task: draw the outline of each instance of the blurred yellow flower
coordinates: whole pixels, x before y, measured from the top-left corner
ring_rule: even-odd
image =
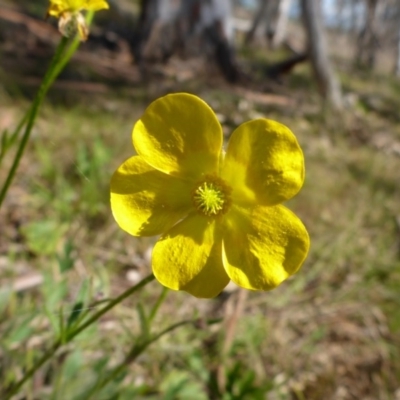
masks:
[[[82,41],[86,40],[88,36],[88,29],[84,18],[81,12],[82,10],[95,11],[103,9],[108,9],[109,7],[108,3],[104,0],[50,0],[50,5],[46,14],[59,18],[59,29],[62,35],[66,37],[69,37],[78,33]]]
[[[151,103],[133,129],[133,143],[138,155],[128,159],[117,169],[111,180],[111,206],[114,217],[121,228],[135,236],[162,235],[154,247],[152,258],[153,273],[160,283],[174,290],[184,290],[197,297],[209,298],[218,295],[231,280],[241,287],[253,290],[269,290],[276,287],[300,268],[309,250],[309,236],[302,222],[288,209],[279,204],[293,196],[300,190],[304,180],[304,158],[296,138],[288,128],[277,122],[265,119],[257,119],[243,124],[234,131],[228,143],[226,153],[222,150],[223,138],[221,126],[214,113],[206,103],[194,95],[181,93],[168,95]]]

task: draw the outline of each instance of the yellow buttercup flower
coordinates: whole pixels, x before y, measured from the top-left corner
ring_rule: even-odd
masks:
[[[133,129],[133,143],[138,155],[128,159],[117,169],[111,180],[111,206],[114,217],[121,228],[135,236],[161,235],[153,250],[152,259],[153,273],[160,283],[171,289],[186,291],[197,297],[210,298],[218,295],[231,280],[241,287],[253,290],[269,290],[276,287],[300,268],[309,250],[309,236],[302,222],[288,209],[280,204],[293,196],[300,190],[304,180],[304,158],[296,138],[288,128],[277,122],[265,119],[257,119],[240,125],[232,134],[225,153],[222,149],[223,139],[221,126],[214,113],[206,103],[194,95],[181,93],[168,95],[151,103]]]
[[[81,13],[82,10],[95,11],[103,9],[108,9],[109,7],[108,3],[104,0],[50,0],[50,6],[46,14],[59,18],[59,29],[62,35],[66,37],[69,37],[78,33],[82,41],[86,40],[88,36],[88,29],[84,18]]]

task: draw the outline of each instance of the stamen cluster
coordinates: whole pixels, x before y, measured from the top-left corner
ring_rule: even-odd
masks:
[[[228,209],[231,202],[230,195],[231,190],[223,180],[215,176],[208,175],[201,182],[197,184],[192,194],[193,202],[197,210],[207,216],[217,216],[225,213]]]

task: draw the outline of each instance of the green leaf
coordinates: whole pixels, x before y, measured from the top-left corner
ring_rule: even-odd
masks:
[[[90,279],[85,279],[82,283],[79,290],[75,304],[68,318],[67,325],[67,330],[75,325],[80,323],[80,322],[91,310],[84,306],[88,302],[90,291]]]
[[[61,238],[67,229],[66,225],[63,225],[56,221],[52,220],[43,220],[30,223],[26,225],[21,229],[26,238],[27,244],[31,251],[40,255],[49,255],[54,253]]]
[[[8,338],[7,340],[8,344],[13,344],[21,342],[25,340],[31,335],[33,330],[30,325],[31,322],[35,316],[36,315],[30,315],[25,318],[22,321],[18,322],[18,326],[14,329],[8,334]]]
[[[141,334],[143,338],[147,338],[148,337],[150,332],[149,327],[149,322],[142,304],[139,302],[137,305],[137,309],[139,316],[140,326],[141,330]]]
[[[78,302],[74,305],[73,309],[70,314],[67,321],[67,328],[71,327],[78,318],[83,310],[83,302]]]
[[[64,245],[63,252],[60,254],[62,255],[58,254],[56,256],[58,261],[59,267],[61,273],[64,273],[72,269],[74,265],[75,260],[73,256],[72,255],[74,248],[73,243],[71,239],[68,239]]]
[[[54,332],[58,335],[62,332],[60,330],[61,328],[59,318],[60,309],[61,301],[65,296],[67,292],[67,286],[65,280],[59,281],[55,281],[51,275],[47,273],[48,274],[44,274],[43,295],[44,293],[44,310],[53,328]]]
[[[8,304],[10,299],[12,296],[13,292],[10,288],[6,288],[2,287],[1,289],[0,287],[0,313],[2,313],[6,308]]]
[[[173,370],[166,377],[162,383],[160,388],[163,393],[163,397],[158,397],[164,400],[184,400],[188,399],[195,400],[206,400],[209,398],[205,393],[201,384],[194,379],[188,372]]]
[[[3,130],[1,138],[0,157],[0,162],[8,150],[8,145],[9,139],[8,130],[6,129],[4,130]]]
[[[69,355],[64,363],[63,370],[63,378],[67,381],[74,379],[81,371],[81,370],[83,363],[83,356],[81,351],[80,350],[76,350]]]

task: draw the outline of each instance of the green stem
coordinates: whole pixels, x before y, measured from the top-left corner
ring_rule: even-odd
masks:
[[[28,119],[27,125],[20,143],[12,165],[5,182],[0,193],[0,208],[2,204],[13,179],[22,157],[41,104],[42,103],[47,92],[55,80],[65,67],[79,46],[80,40],[78,36],[76,36],[66,51],[64,51],[68,42],[68,38],[62,37],[62,38],[56,50],[56,52],[46,73],[32,106],[25,115],[12,136],[12,143],[14,142],[26,120]],[[89,27],[95,13],[92,11],[86,15],[86,21],[87,25]]]
[[[153,307],[152,308],[147,319],[146,324],[151,327],[151,323],[155,317],[161,305],[165,299],[169,291],[168,287],[162,287],[162,291]],[[100,381],[89,391],[89,396],[96,393],[96,391],[102,387],[115,377],[121,370],[117,368],[111,374],[111,376],[106,378],[108,380],[105,382]],[[132,360],[129,358],[132,353],[132,351],[138,347],[138,344],[135,344],[128,354],[121,366],[128,364],[134,360],[140,353],[134,356]],[[146,341],[142,341],[141,343],[147,342]],[[102,385],[99,388],[98,384]],[[152,330],[149,328],[149,332]],[[151,343],[153,342],[149,342],[149,344]],[[148,335],[148,333],[145,334]],[[143,340],[143,336],[142,339]]]
[[[161,305],[164,301],[169,291],[170,290],[166,287],[163,287],[162,291],[156,303],[153,307],[149,315],[148,319],[148,323],[151,324],[157,313]]]
[[[84,330],[108,311],[114,307],[128,297],[155,279],[154,275],[151,274],[145,278],[136,285],[130,288],[126,291],[116,298],[108,303],[104,308],[100,310],[96,313],[84,323],[78,327],[73,331],[67,335],[66,342],[68,342]]]
[[[130,288],[113,300],[106,306],[100,310],[84,323],[76,328],[74,331],[66,335],[64,342],[59,339],[53,345],[36,363],[31,369],[27,371],[23,377],[9,389],[4,398],[4,400],[9,400],[12,396],[16,394],[26,381],[27,381],[34,375],[36,371],[50,359],[62,345],[69,343],[76,336],[89,326],[95,322],[108,311],[117,305],[125,299],[155,279],[154,275],[150,274],[136,285]]]
[[[23,377],[14,385],[9,388],[5,395],[5,400],[9,400],[16,394],[26,381],[28,381],[40,367],[46,363],[56,352],[60,348],[62,343],[58,339],[53,345],[35,364],[31,369],[27,371]]]
[[[199,318],[194,320],[186,320],[173,324],[150,338],[138,344],[135,344],[122,362],[116,367],[102,380],[97,383],[89,392],[84,395],[86,400],[90,399],[93,395],[118,376],[124,369],[128,365],[134,361],[144,350],[163,336],[169,333],[182,326],[191,324],[195,325],[199,322]],[[221,319],[214,319],[212,320],[206,321],[207,325],[211,325],[217,323],[221,321]]]
[[[48,90],[51,86],[57,77],[62,71],[73,55],[79,46],[80,42],[78,37],[73,40],[73,41],[66,51],[64,55],[51,71],[49,71],[50,75],[47,80],[42,82],[44,95]],[[28,118],[31,115],[34,105],[33,103],[32,105],[25,114],[7,142],[7,143],[4,149],[2,148],[0,152],[0,165],[7,151],[11,148],[18,137],[21,130],[25,124]]]
[[[12,146],[19,135],[19,134],[21,130],[25,124],[28,117],[30,113],[32,108],[30,107],[28,111],[23,117],[20,121],[17,127],[12,134],[5,144],[0,150],[0,166],[2,162],[4,157],[7,152]]]
[[[62,71],[70,60],[74,53],[75,53],[81,42],[79,36],[76,36],[73,40],[71,44],[65,52],[65,54],[61,60],[56,66],[53,71],[51,78],[50,84],[50,86],[53,82]],[[89,11],[91,12],[88,12],[85,18],[87,26],[89,27],[92,21],[94,16],[94,11]]]
[[[48,69],[30,110],[26,127],[17,151],[12,165],[5,182],[0,193],[0,206],[1,206],[8,190],[11,184],[23,154],[31,133],[38,112],[41,104],[51,84],[54,80],[53,76],[53,71],[61,58],[62,54],[64,51],[68,42],[68,39],[63,37],[60,42],[57,48],[54,56]]]

